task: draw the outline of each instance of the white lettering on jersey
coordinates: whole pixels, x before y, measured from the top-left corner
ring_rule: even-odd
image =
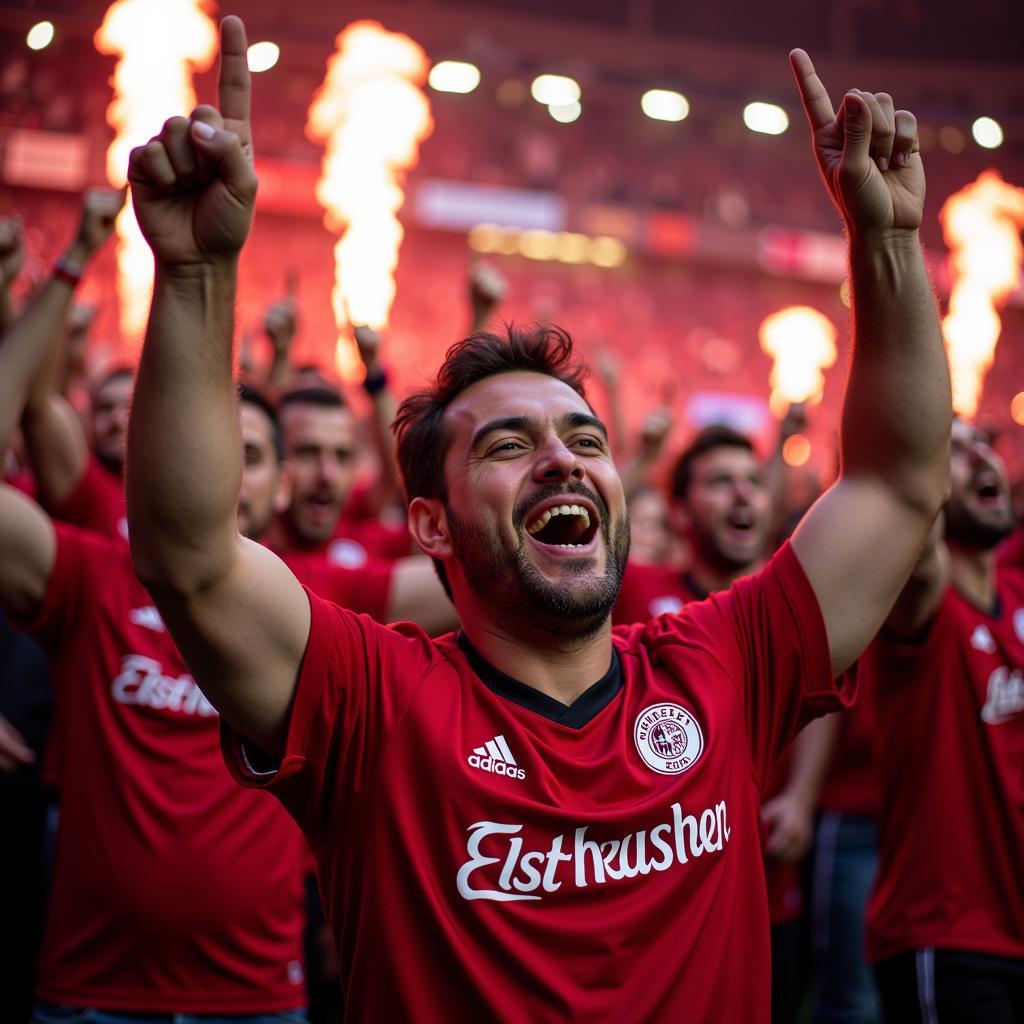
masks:
[[[1018,609],[1014,612],[1012,620],[1015,632],[1018,639],[1024,644],[1024,609]]]
[[[156,632],[162,633],[166,631],[166,627],[158,610],[153,606],[146,606],[136,609],[132,609],[129,613],[129,619],[133,623]]]
[[[211,717],[217,714],[190,675],[175,677],[163,675],[161,663],[145,656],[130,654],[122,659],[121,672],[112,682],[111,686],[113,698],[122,704],[145,706],[158,710],[168,710],[204,717]]]
[[[327,552],[327,559],[333,564],[347,568],[354,569],[362,568],[368,560],[367,552],[363,546],[357,542],[346,538],[341,538],[333,541],[329,546]]]
[[[986,702],[981,711],[982,721],[991,726],[1004,722],[1024,710],[1024,674],[1020,668],[1010,669],[1005,666],[1001,666],[992,672],[989,678]]]
[[[994,653],[996,649],[996,644],[988,627],[983,624],[979,624],[973,631],[970,642],[972,647],[977,650],[987,653]]]
[[[544,899],[539,893],[555,893],[566,881],[578,889],[662,871],[708,853],[721,852],[731,836],[725,800],[697,814],[684,814],[679,802],[671,804],[671,820],[618,839],[602,842],[587,838],[588,826],[576,827],[569,842],[565,833],[554,837],[548,849],[523,852],[522,825],[482,821],[468,827],[467,860],[457,873],[457,889],[467,901],[484,899],[501,902]],[[496,837],[498,856],[487,856],[481,850],[482,843],[490,837]],[[481,870],[491,876],[485,879],[472,877]],[[484,871],[488,866],[501,864],[500,870]],[[560,873],[561,864],[573,865],[565,870]]]
[[[666,595],[653,598],[649,604],[649,609],[651,617],[657,617],[658,615],[670,613],[677,613],[682,610],[684,603],[682,599],[675,595]]]

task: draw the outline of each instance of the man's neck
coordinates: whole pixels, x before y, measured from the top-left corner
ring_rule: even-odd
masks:
[[[608,672],[612,658],[611,623],[609,619],[599,631],[586,639],[569,643],[552,639],[549,643],[539,642],[533,635],[528,639],[513,636],[483,615],[463,617],[463,630],[470,643],[485,660],[505,674],[568,706]]]
[[[995,607],[997,594],[996,585],[996,548],[985,549],[963,546],[946,540],[950,556],[952,581],[954,588],[979,608],[991,609]]]

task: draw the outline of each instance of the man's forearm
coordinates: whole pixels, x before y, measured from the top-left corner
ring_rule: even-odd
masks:
[[[0,450],[6,450],[27,402],[35,380],[43,372],[58,345],[64,322],[73,292],[72,286],[63,279],[52,276],[42,287],[0,341]]]
[[[138,572],[150,585],[185,591],[201,587],[226,572],[237,546],[236,510],[242,466],[241,444],[232,374],[232,333],[237,274],[236,260],[168,272],[157,267],[152,308],[132,405],[127,461],[127,491],[133,554]]]
[[[916,231],[898,230],[870,240],[851,239],[851,270],[854,318],[854,352],[843,410],[842,453],[844,474],[880,476],[912,505],[920,502],[934,513],[943,496],[948,465],[951,400],[948,371],[934,299]]]

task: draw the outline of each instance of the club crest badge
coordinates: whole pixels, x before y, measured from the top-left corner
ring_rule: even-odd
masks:
[[[634,728],[634,739],[638,752],[648,767],[659,774],[672,775],[680,774],[693,767],[704,751],[704,736],[696,719],[686,708],[674,703],[666,702],[648,706],[637,717]]]

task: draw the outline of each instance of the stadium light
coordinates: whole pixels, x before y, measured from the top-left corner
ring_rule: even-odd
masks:
[[[249,46],[247,52],[247,61],[250,72],[255,73],[263,72],[271,69],[278,63],[280,52],[279,46],[272,41],[260,41]]]
[[[1001,125],[992,118],[984,116],[976,119],[972,125],[972,134],[975,141],[979,146],[988,149],[998,148],[1004,142],[1004,134]]]
[[[580,85],[573,79],[565,76],[550,74],[543,74],[534,79],[531,85],[531,94],[538,103],[549,106],[568,107],[578,102],[581,95]]]
[[[548,107],[549,114],[554,120],[560,123],[570,123],[576,121],[581,115],[582,108],[580,102],[574,102],[569,104],[550,104]]]
[[[1016,424],[1024,427],[1024,392],[1020,392],[1015,395],[1011,401],[1011,417]]]
[[[788,115],[784,109],[774,104],[762,102],[751,102],[744,108],[743,119],[747,128],[754,132],[771,135],[780,135],[787,130],[789,123]]]
[[[795,434],[787,438],[783,446],[783,458],[787,465],[795,468],[806,464],[811,454],[812,446],[810,440],[802,434]]]
[[[685,96],[675,91],[662,89],[652,89],[645,92],[641,100],[641,107],[644,114],[652,119],[670,122],[678,122],[683,120],[689,115],[689,103]]]
[[[432,67],[428,77],[428,83],[435,91],[460,94],[467,94],[475,90],[479,84],[481,77],[479,69],[473,64],[466,62],[446,60],[439,62]]]
[[[612,268],[620,266],[625,260],[627,256],[627,248],[621,240],[608,236],[599,236],[593,240],[590,255],[590,262],[599,267]]]
[[[54,25],[49,21],[42,21],[32,26],[26,37],[26,43],[29,48],[35,51],[41,50],[45,48],[53,41],[55,34]]]

